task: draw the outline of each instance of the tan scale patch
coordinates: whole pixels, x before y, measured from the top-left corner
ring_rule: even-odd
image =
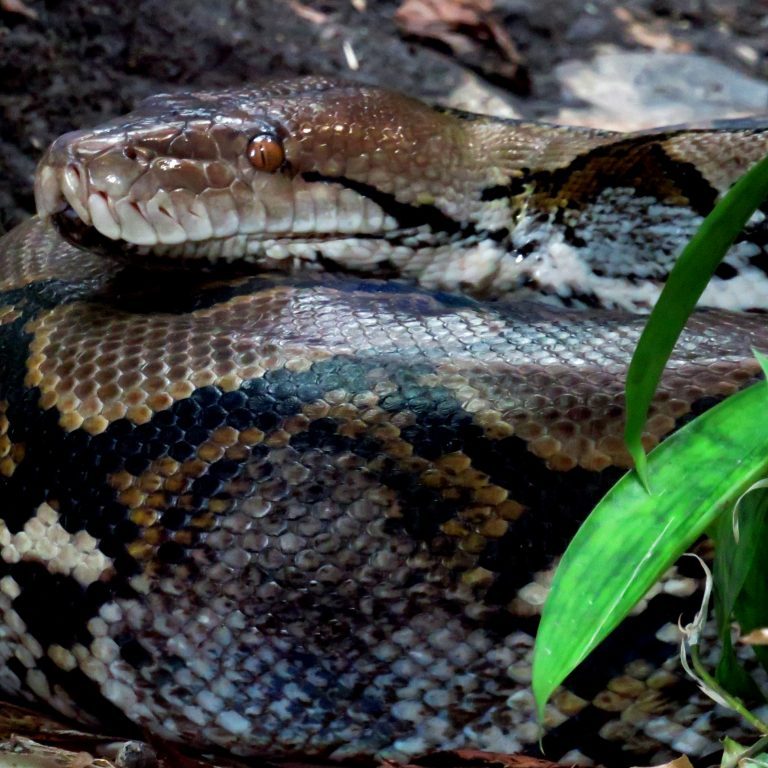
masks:
[[[621,696],[632,698],[638,698],[646,689],[646,685],[642,682],[629,675],[624,675],[613,679],[607,684],[607,689]]]
[[[13,443],[8,436],[8,432],[10,425],[7,416],[7,411],[8,405],[7,401],[0,401],[0,474],[6,477],[11,477],[15,471],[16,468],[23,459],[25,454],[25,447],[23,443]]]
[[[162,457],[152,462],[142,474],[135,476],[125,471],[120,471],[109,476],[108,481],[118,492],[117,500],[129,509],[128,517],[139,529],[139,536],[133,541],[126,544],[126,551],[130,556],[143,563],[150,575],[154,570],[153,565],[158,546],[172,540],[186,548],[194,542],[193,531],[201,532],[214,528],[216,516],[226,514],[231,502],[223,500],[210,500],[206,511],[198,511],[192,500],[192,495],[188,492],[194,479],[205,473],[208,464],[199,460],[177,462],[169,457]],[[189,513],[188,525],[178,530],[167,529],[162,522],[162,513],[169,508],[185,510]]]
[[[222,459],[237,460],[245,466],[251,453],[250,448],[264,440],[264,433],[255,428],[240,431],[227,426],[214,429],[209,439],[198,447],[196,457],[181,463],[167,456],[154,460],[144,472],[136,476],[124,470],[110,474],[108,481],[117,492],[117,500],[129,509],[129,519],[141,529],[139,537],[127,545],[127,552],[138,561],[153,562],[158,545],[169,540],[186,547],[194,543],[194,533],[213,529],[217,517],[226,515],[233,502],[227,499],[209,499],[206,510],[199,511],[194,504],[190,490],[193,481],[207,472],[210,465]],[[172,507],[188,511],[190,516],[186,527],[179,530],[169,530],[162,525],[161,512]],[[238,495],[237,478],[227,484],[233,497],[247,493],[250,483],[246,480]]]
[[[459,370],[449,364],[440,368],[439,385],[451,391],[465,409],[475,415],[475,420],[489,440],[498,440],[514,435],[526,441],[531,452],[545,461],[549,468],[556,471],[567,471],[578,466],[589,471],[600,471],[610,466],[629,468],[632,464],[623,439],[625,408],[623,386],[623,372],[609,367],[582,366],[570,369],[558,366],[520,366],[505,380],[483,368],[472,371]],[[690,365],[684,370],[667,370],[651,407],[642,438],[645,449],[650,450],[674,430],[677,419],[689,413],[693,403],[705,396],[723,397],[734,393],[759,371],[756,362],[745,360],[741,366],[723,365],[714,362]]]
[[[441,525],[442,533],[454,540],[461,552],[478,557],[485,549],[488,541],[505,536],[509,527],[509,522],[517,519],[524,512],[524,507],[509,498],[507,490],[490,482],[489,476],[471,466],[471,458],[460,452],[454,452],[440,457],[420,476],[424,485],[439,490],[445,498],[455,497],[457,491],[467,489],[471,491],[472,502],[455,516]],[[478,568],[471,568],[462,575],[464,582],[472,586],[484,586],[490,579],[487,570]]]
[[[597,696],[592,700],[592,704],[599,709],[610,712],[621,712],[631,705],[631,700],[612,691],[604,690],[597,694]]]
[[[561,689],[552,697],[552,702],[560,713],[568,717],[576,715],[585,707],[590,703],[588,701],[565,689]]]
[[[30,322],[26,330],[34,335],[27,364],[26,386],[41,388],[40,407],[59,409],[61,426],[68,431],[82,428],[90,434],[102,433],[115,419],[126,418],[136,424],[147,423],[154,414],[191,395],[199,387],[215,385],[226,391],[237,389],[244,381],[262,376],[266,371],[280,369],[300,359],[304,365],[331,357],[331,352],[307,349],[298,342],[282,345],[275,343],[265,317],[277,326],[282,312],[290,312],[291,289],[276,289],[234,298],[220,304],[183,315],[129,314],[98,305],[74,303],[60,306]]]

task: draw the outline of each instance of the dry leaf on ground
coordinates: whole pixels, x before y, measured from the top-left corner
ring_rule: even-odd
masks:
[[[22,15],[34,20],[38,19],[38,15],[36,11],[28,6],[21,0],[0,0],[0,9],[10,13],[14,13]]]
[[[745,634],[739,638],[740,642],[750,645],[761,645],[763,646],[768,645],[768,628],[757,628]]]
[[[395,20],[403,35],[427,41],[447,49],[465,65],[480,73],[490,80],[498,82],[518,93],[527,93],[530,87],[527,71],[517,47],[493,13],[493,0],[404,0],[395,14]]]

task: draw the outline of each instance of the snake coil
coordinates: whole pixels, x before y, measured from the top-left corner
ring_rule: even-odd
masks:
[[[389,91],[312,78],[240,89],[153,97],[125,117],[57,139],[40,162],[36,186],[39,215],[0,240],[0,688],[84,721],[143,728],[163,738],[241,755],[409,758],[436,749],[470,746],[500,752],[536,751],[538,735],[529,685],[532,640],[553,567],[579,522],[630,461],[622,444],[623,374],[643,320],[630,312],[651,305],[680,245],[742,171],[768,151],[767,128],[751,120],[628,135],[503,120],[433,108]],[[547,711],[546,755],[569,762],[583,756],[614,765],[714,750],[719,733],[705,702],[675,664],[676,617],[694,599],[698,581],[680,564],[554,698]],[[767,305],[765,216],[758,212],[728,257],[684,335],[656,396],[645,436],[649,445],[759,375],[750,348],[768,346],[763,318],[739,311]]]

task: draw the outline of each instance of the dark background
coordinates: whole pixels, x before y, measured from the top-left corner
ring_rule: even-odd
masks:
[[[164,90],[245,83],[266,75],[335,74],[363,82],[391,85],[413,94],[479,110],[494,111],[506,104],[508,114],[557,119],[559,107],[572,101],[554,73],[562,62],[590,59],[608,46],[621,50],[710,55],[742,74],[764,79],[768,71],[768,3],[763,0],[634,0],[630,2],[555,0],[335,0],[141,0],[134,2],[107,0],[0,0],[0,234],[33,212],[32,179],[35,163],[45,145],[60,133],[129,110],[141,97]]]

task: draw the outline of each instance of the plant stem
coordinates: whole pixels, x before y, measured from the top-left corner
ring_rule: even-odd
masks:
[[[725,690],[706,669],[700,659],[698,645],[690,645],[690,656],[693,668],[703,683],[715,691],[725,704],[736,712],[763,736],[758,743],[768,740],[768,725],[748,710],[742,701]]]

